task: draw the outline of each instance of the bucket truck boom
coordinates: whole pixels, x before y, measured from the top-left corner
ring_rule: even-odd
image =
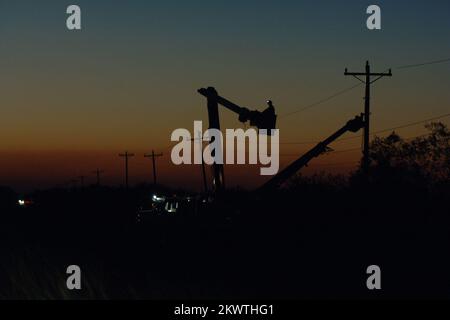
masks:
[[[261,187],[258,189],[261,191],[269,191],[277,188],[280,186],[304,167],[308,165],[311,160],[319,156],[327,150],[328,145],[333,142],[348,131],[352,132],[356,132],[363,128],[364,124],[363,115],[360,115],[351,120],[344,126],[325,140],[321,142],[312,149],[291,164],[283,170],[276,175]]]
[[[271,100],[267,101],[268,107],[264,112],[256,111],[252,111],[246,108],[240,106],[218,95],[217,91],[212,87],[198,89],[200,94],[207,98],[207,103],[209,123],[209,129],[216,129],[220,130],[220,123],[218,106],[221,105],[239,115],[239,122],[245,123],[249,121],[251,126],[256,126],[259,130],[264,129],[268,130],[268,134],[271,134],[271,130],[276,128],[276,118],[275,109]],[[213,166],[214,179],[213,181],[214,191],[219,191],[223,190],[225,185],[224,178],[224,172],[223,165],[215,163]]]

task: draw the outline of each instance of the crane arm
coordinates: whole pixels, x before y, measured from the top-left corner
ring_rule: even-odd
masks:
[[[318,144],[312,149],[291,164],[283,170],[262,186],[259,190],[268,190],[273,189],[278,187],[286,181],[304,167],[308,165],[311,160],[319,156],[323,153],[326,152],[327,146],[344,134],[348,131],[352,132],[356,132],[363,128],[364,124],[363,116],[361,115],[350,121],[343,127],[326,139]]]
[[[269,129],[267,130],[275,129],[277,116],[275,114],[275,110],[273,105],[271,101],[268,101],[268,107],[265,111],[261,112],[256,110],[255,111],[251,111],[247,108],[240,106],[219,95],[215,89],[211,87],[207,88],[203,88],[198,90],[198,94],[199,93],[208,99],[214,100],[216,103],[221,105],[233,112],[239,115],[239,121],[243,123],[250,121],[250,125],[258,127],[260,129]]]
[[[216,91],[211,89],[214,89],[212,88],[203,88],[198,90],[198,92],[202,95],[207,98],[211,98],[216,100],[216,102],[239,115],[249,110],[246,108],[241,107],[226,99],[218,95]]]
[[[217,102],[221,105],[234,112],[240,115],[246,112],[250,112],[249,111],[247,108],[241,107],[226,99],[220,96],[217,96]]]
[[[271,101],[268,101],[268,108],[262,112],[256,111],[250,111],[249,109],[241,107],[222,97],[218,94],[214,87],[200,88],[197,92],[207,98],[207,104],[209,123],[209,128],[220,130],[219,108],[219,104],[239,115],[239,121],[245,123],[250,120],[250,126],[255,126],[259,129],[267,130],[267,134],[272,135],[276,125],[276,121],[277,117],[275,113],[275,109]],[[219,192],[224,189],[224,175],[223,164],[215,163],[213,165],[214,178],[213,183],[215,191]]]

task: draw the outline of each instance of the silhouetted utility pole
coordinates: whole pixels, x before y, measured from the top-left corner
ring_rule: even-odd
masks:
[[[363,161],[362,166],[363,172],[367,175],[369,171],[370,164],[369,151],[370,123],[370,117],[371,113],[370,110],[371,88],[371,84],[386,76],[392,77],[392,72],[390,68],[388,73],[372,73],[369,62],[368,60],[366,63],[366,72],[348,72],[347,67],[345,70],[345,75],[354,77],[365,84],[365,98],[364,121],[364,142]],[[365,76],[365,80],[360,79],[359,76]],[[376,78],[372,80],[371,76]]]
[[[158,154],[154,154],[156,153],[152,150],[152,153],[150,154],[145,154],[144,157],[148,158],[152,158],[153,170],[153,175],[154,185],[158,184],[157,183],[156,168],[156,158],[158,157],[162,157],[163,155],[162,153]]]
[[[81,188],[84,188],[84,182],[85,176],[81,175],[77,178],[79,178],[81,184]]]
[[[96,169],[96,170],[91,173],[97,174],[96,175],[96,182],[97,180],[96,185],[99,186],[100,186],[100,177],[102,173],[103,173],[105,172],[99,169]]]
[[[71,184],[73,189],[77,188],[77,185],[79,181],[76,179],[71,179],[69,183]]]
[[[125,185],[128,190],[129,185],[128,180],[128,161],[129,157],[133,157],[135,155],[132,153],[128,153],[128,151],[127,151],[123,154],[119,154],[120,157],[124,157],[125,159]]]

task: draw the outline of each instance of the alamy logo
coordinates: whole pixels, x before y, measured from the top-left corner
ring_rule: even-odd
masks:
[[[208,165],[219,164],[237,164],[241,165],[248,164],[255,165],[259,164],[266,167],[260,168],[260,174],[266,176],[277,174],[279,169],[279,129],[267,130],[258,130],[251,128],[245,131],[242,129],[227,129],[225,136],[225,147],[226,153],[224,157],[224,138],[222,132],[217,129],[208,129],[203,133],[203,129],[202,121],[194,121],[194,135],[191,135],[188,129],[178,129],[174,130],[171,136],[171,142],[179,142],[172,150],[171,156],[172,162],[176,165],[202,164],[202,161]],[[209,143],[203,150],[203,142]],[[247,141],[248,143],[248,153],[247,150]],[[270,143],[270,151],[268,147]]]
[[[81,30],[81,8],[77,5],[71,5],[67,7],[66,13],[71,15],[67,17],[66,24],[68,30]]]
[[[66,285],[69,290],[81,290],[81,270],[79,266],[75,265],[72,265],[67,268],[66,273],[69,275],[66,281]]]
[[[367,14],[371,14],[370,15],[367,20],[367,28],[370,30],[381,30],[381,8],[377,5],[370,5],[367,9]]]
[[[376,265],[372,265],[367,268],[367,274],[370,275],[366,283],[368,289],[371,290],[381,290],[381,269],[380,267]]]

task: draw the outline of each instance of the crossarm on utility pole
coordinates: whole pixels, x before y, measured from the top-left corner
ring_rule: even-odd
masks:
[[[371,76],[382,76],[380,77],[387,76],[392,76],[392,72],[390,68],[388,73],[370,73]],[[349,76],[366,76],[366,73],[358,73],[348,72],[346,68],[344,75]]]
[[[371,116],[370,106],[371,94],[371,85],[375,82],[384,77],[392,77],[392,72],[390,68],[388,73],[375,73],[371,72],[369,61],[366,61],[365,72],[348,72],[348,69],[346,67],[344,75],[347,76],[352,76],[365,84],[365,92],[364,119],[364,144],[362,168],[367,177],[368,176],[370,164],[369,153],[370,120]],[[359,76],[365,76],[365,80],[360,79]],[[372,77],[376,77],[373,81]]]

